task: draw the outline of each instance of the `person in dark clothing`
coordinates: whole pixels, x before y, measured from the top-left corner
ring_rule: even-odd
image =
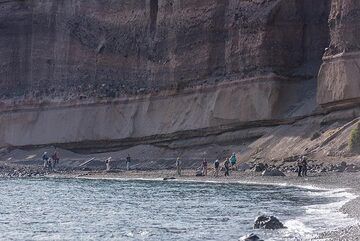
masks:
[[[225,176],[229,176],[230,163],[228,159],[227,157],[224,163],[225,172]]]
[[[303,162],[302,158],[299,158],[297,162],[298,170],[298,176],[301,177],[302,175]]]
[[[126,158],[126,168],[128,172],[130,170],[130,166],[131,158],[129,154],[128,154]]]
[[[202,165],[203,176],[207,176],[207,171],[208,163],[206,159],[204,158]]]
[[[53,168],[55,169],[56,166],[59,162],[59,155],[57,150],[56,148],[52,156],[53,162]]]
[[[179,156],[176,160],[175,165],[176,165],[177,173],[178,176],[181,176],[182,163],[180,159],[180,158]]]
[[[307,176],[307,168],[308,170],[307,165],[307,161],[305,156],[303,156],[302,165],[302,175],[303,177]]]
[[[49,168],[49,157],[47,153],[48,152],[44,152],[42,156],[43,164],[44,169],[45,169]]]
[[[218,158],[214,163],[214,176],[217,177],[218,177],[219,173],[219,169],[220,165]]]

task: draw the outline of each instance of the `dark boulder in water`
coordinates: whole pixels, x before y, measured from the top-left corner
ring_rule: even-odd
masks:
[[[262,215],[256,218],[254,225],[254,229],[280,229],[287,228],[274,216],[268,216]]]
[[[260,237],[255,234],[252,233],[252,234],[244,236],[245,237],[240,238],[240,241],[262,241],[264,240],[260,239]]]

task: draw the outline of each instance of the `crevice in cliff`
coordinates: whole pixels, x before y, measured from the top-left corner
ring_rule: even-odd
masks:
[[[158,0],[150,0],[150,32],[153,38],[155,35],[157,27],[158,9]]]

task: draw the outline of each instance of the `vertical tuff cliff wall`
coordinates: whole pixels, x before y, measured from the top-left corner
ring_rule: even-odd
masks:
[[[333,0],[331,6],[331,12],[329,18],[329,26],[331,33],[331,40],[330,45],[324,56],[324,62],[319,73],[318,84],[318,103],[322,105],[335,105],[341,103],[359,103],[360,95],[360,20],[360,2],[355,0]]]
[[[328,44],[327,17],[329,7],[326,0],[311,1],[307,0],[274,0],[266,1],[208,0],[148,0],[144,1],[130,0],[115,1],[107,0],[60,0],[18,1],[14,0],[1,3],[0,15],[1,25],[0,47],[1,55],[1,86],[0,93],[3,98],[19,97],[34,98],[58,97],[77,98],[79,93],[89,97],[112,97],[175,88],[181,88],[203,84],[212,84],[225,81],[274,73],[287,76],[298,73],[297,69],[307,65],[309,73],[301,72],[307,75],[315,76],[324,49]],[[315,62],[315,67],[309,66]]]
[[[25,1],[0,1],[0,95],[2,102],[0,145],[21,145],[78,142],[93,140],[120,140],[206,128],[214,128],[229,124],[286,118],[292,116],[308,114],[316,107],[317,76],[325,48],[336,42],[337,24],[331,27],[329,32],[328,21],[330,8],[333,13],[337,1],[319,0],[186,0],[53,0]],[[326,76],[328,72],[323,63],[318,92],[319,103],[333,101],[324,90],[329,82]]]

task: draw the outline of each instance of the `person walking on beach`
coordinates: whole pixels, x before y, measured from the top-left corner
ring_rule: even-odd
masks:
[[[50,157],[48,161],[49,172],[50,170],[51,172],[54,171],[55,163],[55,161]]]
[[[176,163],[177,175],[180,176],[181,176],[181,161],[179,157],[176,159]]]
[[[302,175],[303,177],[307,176],[307,168],[308,170],[307,165],[307,161],[305,156],[303,156],[302,159]]]
[[[53,162],[53,169],[55,169],[57,164],[59,163],[59,155],[57,150],[55,147],[55,150],[51,158],[52,158]]]
[[[126,158],[126,167],[127,171],[130,171],[130,167],[131,159],[130,155],[128,154]]]
[[[301,177],[302,175],[303,161],[301,157],[300,157],[297,162],[298,170],[298,177]]]
[[[49,166],[49,157],[47,153],[48,152],[44,152],[42,156],[43,164],[44,169],[47,169]]]
[[[217,177],[218,177],[220,164],[218,158],[216,161],[215,159],[214,166],[214,176]]]
[[[203,176],[207,176],[207,171],[208,163],[205,157],[202,164],[202,166]]]
[[[235,152],[234,154],[233,152],[230,158],[230,163],[232,167],[235,167],[237,160]]]
[[[105,160],[106,167],[106,171],[109,172],[111,169],[111,157]]]
[[[225,176],[229,176],[230,163],[227,157],[224,163],[225,175]]]

